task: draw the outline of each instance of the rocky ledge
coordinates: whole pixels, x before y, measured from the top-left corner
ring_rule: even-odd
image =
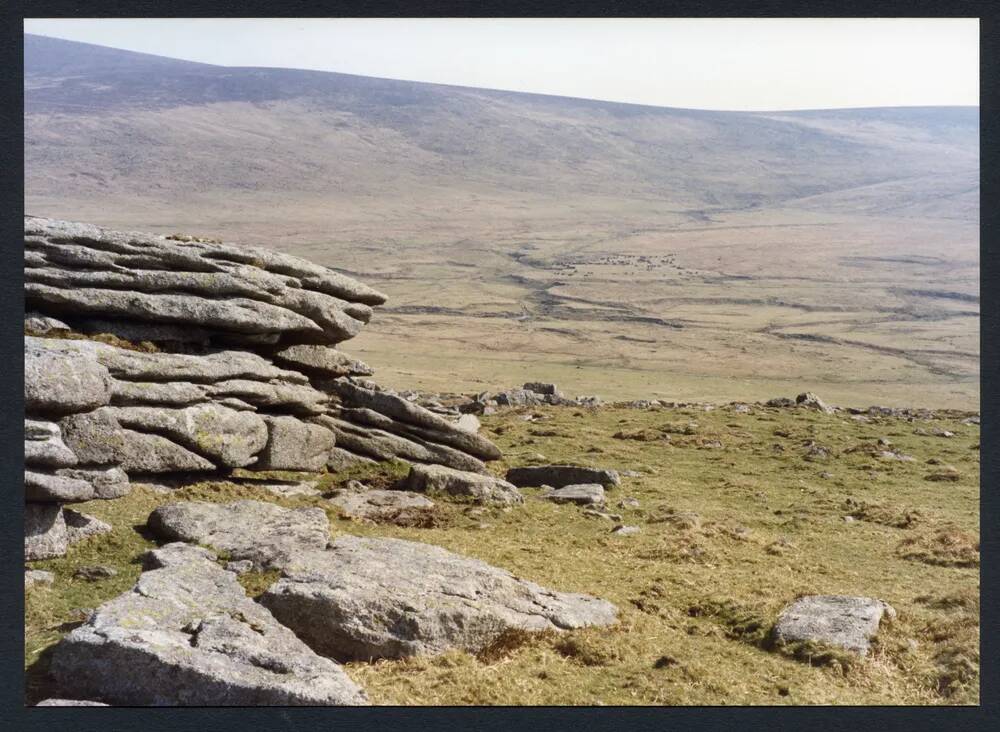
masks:
[[[373,370],[336,347],[359,333],[386,296],[350,277],[299,258],[263,249],[105,229],[78,223],[25,216],[25,423],[26,559],[60,556],[73,538],[62,505],[127,494],[131,478],[229,476],[234,470],[322,472],[360,462],[391,460],[448,468],[458,473],[457,483],[472,483],[501,452],[458,415],[440,415],[368,380]]]

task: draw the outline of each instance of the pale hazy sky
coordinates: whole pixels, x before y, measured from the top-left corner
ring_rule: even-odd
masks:
[[[978,19],[599,19],[25,19],[26,32],[215,64],[313,69],[391,78],[669,106],[709,109],[763,110],[875,106],[938,105],[979,105]]]

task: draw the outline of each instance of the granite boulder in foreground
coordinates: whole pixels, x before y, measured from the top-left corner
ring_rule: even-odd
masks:
[[[608,625],[614,622],[618,611],[611,603],[588,595],[557,592],[518,578],[497,567],[426,544],[393,539],[376,539],[347,536],[336,539],[327,550],[298,554],[282,569],[282,578],[266,591],[259,601],[316,652],[339,660],[393,658],[439,653],[455,648],[478,653],[505,630],[567,630],[593,625]]]
[[[877,633],[882,617],[894,618],[896,614],[894,609],[885,602],[873,598],[842,596],[817,596],[801,597],[784,609],[780,615],[773,631],[774,639],[779,642],[813,641],[841,647],[860,655],[866,655],[869,649],[869,641]]]
[[[50,670],[65,694],[101,700],[115,705],[162,706],[358,705],[368,703],[365,694],[334,661],[316,655],[288,629],[275,621],[268,611],[247,597],[234,574],[205,559],[193,559],[143,573],[133,589],[97,608],[86,623],[69,633],[56,647]]]
[[[148,518],[148,527],[159,538],[207,545],[228,553],[231,560],[249,560],[259,569],[281,567],[292,557],[304,551],[323,549],[329,540],[329,521],[325,512],[319,508],[288,509],[268,502],[245,500],[226,504],[192,501],[166,504],[155,509]]]

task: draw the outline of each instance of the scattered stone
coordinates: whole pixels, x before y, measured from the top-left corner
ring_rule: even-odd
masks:
[[[26,561],[32,561],[52,558],[64,555],[68,545],[66,525],[61,506],[56,503],[25,503],[24,514],[24,556]]]
[[[99,607],[83,625],[70,632],[55,648],[50,671],[59,684],[81,696],[101,698],[114,704],[133,706],[209,706],[332,705],[365,704],[367,698],[336,663],[316,655],[288,629],[276,622],[269,612],[246,596],[235,574],[202,559],[144,572],[131,590]]]
[[[636,526],[618,525],[612,529],[611,533],[620,536],[628,536],[637,534],[641,532],[641,528]]]
[[[506,475],[506,479],[512,484],[519,487],[529,487],[546,485],[558,488],[576,484],[597,483],[608,489],[620,485],[620,479],[617,471],[606,469],[600,469],[566,465],[548,465],[511,468]]]
[[[319,508],[290,509],[259,501],[244,500],[226,504],[199,502],[184,502],[168,504],[159,507],[150,514],[147,524],[154,535],[172,541],[186,541],[210,546],[219,551],[227,552],[232,560],[249,559],[257,569],[281,568],[294,555],[307,550],[324,548],[329,540],[329,522],[324,511]]]
[[[947,430],[939,429],[934,429],[931,434],[934,436],[946,438],[951,438],[955,436],[955,433]]]
[[[810,392],[806,392],[798,395],[796,398],[796,403],[798,406],[817,410],[831,415],[835,410],[831,407],[827,405],[816,395]]]
[[[780,397],[776,398],[772,398],[765,403],[765,406],[777,408],[786,408],[795,406],[796,402],[790,398],[784,397]]]
[[[461,471],[438,465],[412,465],[409,474],[396,487],[401,490],[470,499],[478,504],[489,505],[513,505],[523,503],[523,497],[517,487],[506,481],[493,476]]]
[[[626,497],[618,502],[618,508],[638,508],[640,504],[639,500],[633,497]]]
[[[31,587],[37,585],[49,585],[54,582],[55,576],[52,572],[41,570],[25,570],[24,575],[24,584],[25,588]]]
[[[180,565],[202,560],[214,561],[218,558],[215,553],[204,547],[197,546],[183,542],[172,542],[147,552],[142,557],[143,568],[148,570]]]
[[[244,574],[253,570],[254,566],[253,562],[249,560],[239,560],[235,561],[226,562],[225,569],[238,575]]]
[[[73,544],[88,538],[111,532],[113,526],[94,517],[68,509],[63,509],[64,520],[66,527],[66,536],[69,544]]]
[[[115,568],[104,565],[99,565],[95,566],[84,566],[77,569],[73,574],[73,578],[88,581],[95,581],[110,578],[115,576],[119,573]]]
[[[524,384],[522,388],[525,390],[536,394],[545,395],[562,396],[555,384],[551,383],[537,382],[529,382]]]
[[[812,641],[838,646],[860,655],[866,655],[869,649],[869,641],[877,632],[883,616],[893,619],[896,613],[888,604],[880,600],[863,597],[833,596],[806,596],[797,600],[782,611],[773,630],[774,636],[779,642]]]
[[[610,603],[585,595],[551,591],[480,561],[455,554],[438,547],[403,540],[339,537],[327,551],[302,553],[283,569],[283,576],[259,600],[280,621],[320,654],[336,658],[365,660],[440,653],[455,647],[476,653],[506,630],[514,628],[531,631],[568,629],[614,623],[617,611]]]
[[[336,507],[347,517],[382,522],[390,522],[399,517],[400,513],[409,514],[416,512],[426,512],[434,507],[434,503],[424,496],[414,492],[399,490],[369,490],[362,492],[356,492],[345,490],[327,500]]]
[[[585,506],[603,506],[605,502],[605,494],[603,486],[595,483],[588,484],[571,485],[556,489],[550,489],[541,494],[541,497],[556,503],[572,503]]]
[[[455,426],[459,429],[475,434],[481,429],[481,422],[474,414],[468,413],[460,416],[455,422]]]

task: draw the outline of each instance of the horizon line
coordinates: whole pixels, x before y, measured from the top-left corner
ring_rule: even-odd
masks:
[[[486,92],[494,92],[609,104],[664,110],[742,114],[767,114],[881,110],[948,109],[981,109],[981,104],[932,104],[861,106],[753,109],[709,108],[660,105],[590,97],[580,97],[558,94],[491,87],[482,87],[406,78],[377,76],[329,70],[291,66],[236,66],[198,61],[172,56],[133,50],[119,47],[35,33],[21,32],[24,38],[33,37],[117,51],[124,53],[221,69],[246,70],[268,70],[297,71],[321,74],[330,74],[357,78],[399,82]]]

